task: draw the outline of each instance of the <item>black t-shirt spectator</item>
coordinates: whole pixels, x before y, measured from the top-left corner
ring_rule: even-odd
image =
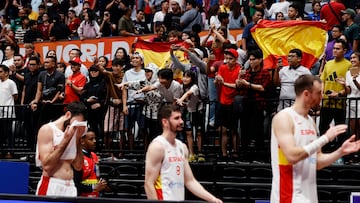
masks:
[[[163,22],[168,31],[175,30],[181,31],[182,29],[180,25],[180,19],[182,15],[181,13],[177,14],[175,14],[171,12],[172,13],[167,13],[164,18],[164,22]]]
[[[138,33],[139,34],[149,34],[150,32],[150,31],[146,23],[141,21],[139,22],[135,20],[133,22],[135,29]]]

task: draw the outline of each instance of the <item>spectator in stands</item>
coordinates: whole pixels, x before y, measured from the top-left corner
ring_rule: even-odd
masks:
[[[23,43],[24,41],[24,37],[25,33],[29,30],[29,18],[26,16],[21,19],[21,27],[18,27],[15,32],[15,39],[17,43]]]
[[[74,11],[76,16],[79,17],[80,14],[82,9],[82,5],[77,3],[79,2],[76,0],[69,0],[69,9],[67,10],[71,11],[70,10]]]
[[[79,101],[80,99],[80,95],[86,83],[86,78],[80,71],[81,65],[81,61],[79,57],[75,57],[69,61],[71,67],[72,73],[66,80],[65,85],[65,91],[64,104],[67,104],[75,101]]]
[[[84,162],[81,145],[81,137],[86,131],[86,122],[81,122],[87,120],[87,110],[85,105],[80,102],[75,102],[70,104],[66,107],[65,114],[58,118],[58,119],[44,125],[39,129],[36,154],[36,165],[42,167],[42,175],[37,188],[36,195],[45,196],[66,196],[77,197],[77,191],[73,179],[74,174],[73,169],[77,171],[81,171]]]
[[[183,93],[182,97],[178,98],[176,101],[179,105],[187,107],[185,114],[186,127],[186,131],[187,141],[189,149],[190,154],[189,161],[194,162],[194,161],[205,162],[205,156],[202,152],[202,134],[205,134],[204,128],[205,124],[205,120],[203,119],[205,115],[203,101],[207,100],[208,93],[207,82],[206,67],[206,63],[202,61],[203,53],[202,51],[196,48],[191,51],[183,46],[177,47],[173,45],[170,50],[171,58],[176,68],[181,70],[184,74],[183,81]],[[173,50],[177,49],[181,49],[180,50],[187,54],[191,62],[187,64],[181,63],[177,57],[173,55]],[[193,144],[193,137],[196,137],[198,154],[197,157],[194,153]],[[193,128],[195,128],[196,132],[195,136],[193,136]],[[190,125],[187,124],[190,122]]]
[[[110,65],[110,67],[108,66],[109,62],[109,59],[105,56],[100,56],[98,59],[97,63],[93,65],[98,65],[104,67],[105,69],[106,70],[111,72],[112,70]]]
[[[12,21],[11,25],[11,29],[15,32],[20,28],[22,27],[22,19],[25,17],[27,17],[27,15],[24,9],[19,9],[18,12],[18,17]]]
[[[223,0],[221,5],[220,6],[220,12],[223,13],[229,13],[231,9],[230,10],[231,3],[230,5],[231,1],[229,0]]]
[[[72,48],[74,49],[70,50],[69,55],[69,63],[70,61],[70,60],[76,57],[78,57],[80,58],[82,54],[81,50],[80,50],[76,48]],[[87,79],[89,74],[87,67],[83,64],[81,64],[80,71]],[[73,73],[71,67],[70,63],[66,68],[65,71],[65,78],[67,78]]]
[[[123,90],[123,107],[124,105],[123,111],[125,115],[125,129],[127,132],[128,142],[128,146],[130,150],[134,150],[134,134],[132,131],[135,125],[135,121],[139,127],[139,136],[143,136],[144,124],[144,118],[142,114],[144,103],[144,94],[135,92],[138,90],[130,88],[128,88]],[[135,52],[131,57],[131,64],[133,68],[126,71],[123,78],[122,83],[138,81],[145,81],[146,79],[145,72],[143,68],[144,64],[144,55],[138,52]],[[121,152],[124,149],[125,143],[124,144],[125,137],[120,138],[120,147]]]
[[[356,12],[356,15],[354,19],[354,23],[360,24],[360,3],[357,3],[354,8]]]
[[[5,30],[5,32],[11,29],[11,26],[9,17],[7,15],[4,15],[0,16],[0,22],[1,28]]]
[[[220,13],[220,9],[219,4],[214,4],[216,5],[211,6],[209,10],[208,19],[208,24],[209,26],[214,25],[215,25],[215,28],[219,28],[220,26],[220,22],[218,18],[218,14]]]
[[[122,47],[118,47],[115,52],[114,58],[115,60],[115,58],[120,60],[120,61],[124,66],[124,72],[132,68],[130,57],[127,52],[125,48]]]
[[[227,159],[229,155],[230,155],[234,158],[238,158],[238,135],[237,131],[238,125],[238,118],[234,115],[233,110],[233,106],[234,98],[237,93],[235,86],[236,78],[237,80],[241,67],[237,62],[238,54],[235,49],[229,49],[224,52],[225,56],[226,63],[220,66],[214,81],[219,91],[219,106],[218,113],[215,118],[216,118],[216,124],[219,128],[221,135],[221,159]],[[232,143],[231,149],[227,150],[228,138],[228,131],[230,132]],[[228,154],[229,150],[232,153]]]
[[[149,146],[146,154],[145,175],[145,181],[144,186],[147,197],[150,200],[161,200],[184,201],[185,195],[184,185],[194,194],[200,198],[210,202],[222,203],[223,202],[212,195],[203,188],[193,176],[190,166],[187,160],[189,155],[187,147],[179,140],[176,137],[177,132],[181,132],[183,128],[183,122],[180,110],[176,105],[165,105],[160,108],[158,118],[161,123],[163,129],[163,133],[154,139]],[[165,183],[167,181],[178,183],[176,187],[172,187]],[[165,157],[177,157],[175,161],[171,161]],[[164,165],[168,165],[168,170],[164,170]],[[155,185],[161,185],[160,188]]]
[[[105,149],[108,150],[112,149],[112,140],[119,134],[123,133],[124,121],[124,116],[123,109],[125,109],[124,103],[123,94],[122,90],[116,88],[115,84],[120,84],[124,76],[124,72],[123,68],[124,64],[118,59],[112,59],[112,72],[107,71],[103,66],[99,66],[101,74],[104,74],[106,82],[106,91],[107,89],[106,98],[106,103],[108,104],[108,108],[106,112],[104,123],[104,137]],[[109,158],[115,160],[115,158],[111,152]]]
[[[28,71],[25,67],[24,65],[24,61],[21,55],[19,54],[15,54],[13,58],[14,58],[14,65],[9,67],[10,71],[9,74],[9,78],[13,80],[16,84],[18,90],[18,94],[20,95],[16,101],[15,99],[15,104],[20,104],[21,97],[23,89],[24,83],[24,74]]]
[[[228,28],[229,20],[229,14],[227,13],[219,13],[218,16],[218,18],[220,22],[220,27],[223,27]]]
[[[343,40],[345,41],[347,45],[346,50],[347,50],[345,54],[344,53],[344,57],[348,60],[350,60],[351,56],[353,52],[351,44],[348,42],[347,38],[344,34],[342,35],[341,35],[339,39]]]
[[[332,31],[331,30],[334,25],[341,24],[341,11],[344,10],[345,10],[345,6],[342,4],[340,0],[330,0],[330,2],[322,7],[320,13],[320,19],[323,20],[326,24],[326,28],[328,31]],[[329,33],[329,37],[331,37],[330,32]]]
[[[32,20],[37,21],[37,20],[39,16],[39,14],[35,11],[32,9],[32,7],[31,3],[27,3],[24,8],[26,13],[27,13],[28,16],[30,20]]]
[[[111,24],[118,25],[120,19],[124,13],[124,9],[126,8],[125,2],[120,0],[111,0],[106,6],[105,10],[109,11],[110,15],[110,20]],[[117,26],[115,34],[118,35],[118,28]]]
[[[14,65],[14,58],[13,58],[16,51],[16,47],[13,45],[7,45],[5,48],[5,57],[1,64],[6,65],[9,69],[9,67]]]
[[[67,25],[71,33],[70,35],[71,39],[78,39],[78,29],[80,26],[81,22],[80,17],[79,19],[75,13],[75,10],[69,9],[67,17]],[[77,0],[73,0],[71,1],[75,1]]]
[[[29,26],[30,30],[27,30],[24,36],[24,43],[28,43],[39,42],[43,41],[41,34],[38,30],[38,28],[37,21],[31,20],[30,19]]]
[[[165,36],[166,38],[166,27],[162,24],[158,25],[156,25],[155,28],[155,32],[153,33],[157,34],[148,40],[151,42],[161,42],[166,41]]]
[[[247,25],[247,19],[244,13],[243,7],[236,1],[234,1],[231,3],[229,17],[229,29],[239,29]]]
[[[156,12],[154,15],[153,20],[153,31],[156,31],[155,26],[160,24],[164,24],[164,19],[167,13],[168,13],[169,7],[169,2],[165,0],[163,0],[161,3],[161,10]]]
[[[31,57],[29,61],[28,71],[25,72],[24,79],[24,85],[21,98],[21,105],[30,105],[31,102],[35,99],[37,88],[37,84],[38,78],[40,71],[40,59],[37,57]],[[26,133],[28,140],[28,146],[29,144],[31,150],[35,150],[36,137],[38,128],[37,127],[38,123],[39,113],[38,111],[33,111],[29,108],[25,108],[24,111],[24,125],[26,132]]]
[[[47,7],[47,11],[50,17],[50,19],[57,19],[59,14],[63,14],[67,12],[68,9],[65,7],[68,7],[64,4],[68,3],[68,1],[64,2],[64,1],[59,2],[59,0],[51,0],[52,5]],[[57,21],[60,21],[60,17],[59,20]]]
[[[57,15],[53,17],[53,25],[50,30],[50,33],[49,38],[51,41],[66,40],[70,37],[71,33],[71,31],[68,27],[64,22],[61,22],[60,15]]]
[[[347,110],[347,116],[350,120],[350,127],[351,133],[355,134],[357,139],[359,138],[360,134],[360,120],[357,118],[360,118],[360,107],[358,104],[358,99],[360,95],[360,84],[359,86],[360,80],[360,53],[358,52],[354,52],[351,56],[350,63],[351,61],[352,67],[346,73],[346,77],[344,78],[340,78],[339,77],[338,82],[346,87],[345,88],[347,95],[348,100],[349,98],[347,105],[348,105]]]
[[[17,88],[15,82],[9,78],[9,68],[5,65],[1,64],[0,67],[0,95],[1,93],[0,102],[1,109],[0,114],[0,135],[1,139],[0,140],[1,146],[5,146],[9,149],[14,148],[14,138],[11,132],[12,125],[12,121],[15,117],[14,104],[15,106],[15,100],[17,100],[18,96]],[[11,158],[12,156],[10,152],[6,152],[5,158]]]
[[[57,55],[55,50],[48,50],[48,51],[45,56],[45,57],[50,56],[56,57],[57,59]]]
[[[132,10],[129,8],[125,8],[124,13],[124,14],[120,19],[118,23],[119,35],[122,36],[135,36],[137,33],[135,29],[134,23],[132,22],[131,17]]]
[[[44,13],[41,17],[42,18],[42,22],[38,25],[38,30],[39,30],[41,34],[41,38],[44,40],[49,40],[50,30],[50,24],[49,19],[50,21],[48,13]]]
[[[46,5],[43,4],[39,5],[38,9],[38,13],[39,15],[37,20],[38,24],[42,24],[43,23],[43,19],[42,16],[46,13],[45,6]]]
[[[92,65],[89,70],[90,74],[89,75],[89,82],[85,84],[81,94],[81,99],[86,105],[88,109],[88,121],[89,125],[94,131],[97,136],[96,137],[97,144],[96,145],[98,150],[101,150],[101,143],[98,143],[101,138],[103,138],[103,129],[104,119],[106,108],[105,104],[106,94],[107,89],[106,88],[106,82],[104,76],[100,72],[100,68],[96,65]]]
[[[104,11],[103,18],[100,25],[100,32],[101,32],[103,37],[110,37],[114,35],[117,35],[116,32],[117,25],[112,23],[110,20],[111,20],[111,13],[108,11]]]
[[[308,18],[313,21],[320,21],[320,15],[321,5],[321,1],[317,0],[314,0],[312,3],[312,11],[314,11],[308,14]]]
[[[268,70],[263,68],[263,55],[261,50],[254,50],[248,52],[249,63],[250,67],[246,71],[244,74],[240,74],[238,79],[236,81],[236,87],[240,90],[239,94],[243,97],[243,101],[240,104],[243,110],[242,113],[233,111],[240,114],[241,134],[241,147],[244,152],[244,158],[248,158],[254,151],[249,150],[250,145],[255,146],[255,149],[259,149],[263,148],[264,144],[264,140],[268,139],[264,135],[264,125],[266,104],[264,100],[266,99],[265,93],[268,89],[271,82],[271,77]]]
[[[182,94],[182,90],[181,86],[177,81],[173,80],[173,71],[170,69],[165,69],[167,68],[159,70],[158,75],[159,80],[153,84],[149,86],[146,86],[139,90],[137,91],[140,92],[148,92],[152,90],[159,90],[163,98],[163,102],[170,103],[175,103],[177,98],[180,98]]]
[[[274,15],[276,16],[275,19],[275,20],[280,21],[285,20],[285,17],[283,13],[282,12],[278,12]]]
[[[173,30],[181,31],[182,30],[180,26],[180,19],[182,15],[182,13],[180,5],[178,0],[172,0],[170,1],[171,11],[167,13],[166,14],[164,18],[164,24],[166,28],[168,31]]]
[[[56,70],[64,74],[65,74],[66,64],[63,62],[58,62],[57,65],[57,69]]]
[[[56,70],[56,58],[49,56],[45,58],[44,65],[44,69],[47,71],[42,71],[39,75],[37,86],[37,91],[34,100],[30,102],[31,108],[34,112],[39,108],[40,112],[39,125],[40,126],[50,121],[55,119],[61,115],[63,109],[61,100],[58,98],[63,90],[65,84],[65,80],[64,75]]]
[[[302,20],[304,16],[303,17],[303,12],[299,6],[296,2],[293,2],[293,3],[289,5],[288,10],[288,20]]]
[[[252,36],[250,31],[252,27],[254,27],[258,22],[258,21],[262,19],[264,15],[264,11],[262,10],[256,10],[256,11],[252,17],[252,22],[251,22],[245,26],[242,36],[242,49],[245,51],[256,49],[258,46],[254,40]]]
[[[133,20],[133,25],[134,23],[136,33],[140,35],[149,34],[151,33],[145,21],[144,23],[144,11],[142,10],[138,10],[136,16],[136,18],[137,19]]]
[[[302,57],[302,51],[298,49],[293,49],[289,51],[287,58],[288,62],[288,66],[283,67],[282,60],[278,61],[277,67],[274,74],[274,84],[281,87],[280,94],[280,101],[278,107],[278,111],[287,107],[291,106],[296,97],[294,89],[294,83],[296,79],[302,75],[307,74],[311,74],[309,69],[301,65]]]
[[[145,103],[142,114],[145,116],[145,120],[144,125],[145,123],[144,138],[145,150],[146,150],[151,140],[161,133],[161,129],[158,122],[157,117],[158,110],[162,102],[163,97],[158,90],[153,90],[145,93]],[[123,88],[123,86],[127,86],[130,88],[138,90],[144,87],[144,86],[148,86],[152,85],[156,83],[158,78],[157,79],[158,68],[155,64],[151,63],[144,67],[146,79],[145,81],[135,81],[124,83],[118,85],[119,88]]]
[[[326,61],[332,60],[334,58],[333,55],[333,48],[336,41],[340,38],[343,33],[344,30],[343,26],[339,25],[335,25],[332,27],[331,34],[331,38],[332,40],[328,42],[326,47],[325,54],[326,55],[325,58]]]
[[[80,40],[89,39],[100,38],[101,36],[100,28],[95,18],[96,14],[93,11],[89,10],[85,13],[84,12],[83,19],[84,19],[80,24],[77,31],[79,36]]]
[[[346,24],[344,32],[344,34],[346,37],[351,46],[353,51],[358,51],[359,46],[360,34],[360,27],[358,24],[354,23],[354,19],[356,15],[355,11],[352,9],[348,8],[348,9],[341,11],[342,17],[342,19]]]
[[[347,72],[351,66],[351,64],[348,60],[343,57],[346,52],[346,42],[342,40],[337,40],[334,45],[333,49],[333,53],[334,59],[327,62],[321,75],[321,79],[323,82],[323,99],[321,108],[320,113],[320,122],[319,126],[320,134],[324,134],[329,128],[331,122],[333,119],[336,125],[345,123],[346,113],[346,107],[345,102],[342,98],[346,96],[345,87],[341,84],[336,81],[340,78],[345,78]],[[331,150],[331,151],[341,145],[342,141],[346,139],[345,134],[337,139],[333,142],[325,146],[324,150]]]
[[[99,158],[94,151],[95,151],[97,141],[96,140],[96,133],[93,129],[89,129],[81,138],[81,143],[83,156],[83,160],[82,169],[78,171],[74,169],[74,182],[76,186],[78,195],[85,197],[99,197],[99,193],[111,190],[108,186],[106,181],[100,178],[99,163]]]
[[[331,165],[334,161],[345,155],[356,152],[360,149],[360,141],[355,141],[355,135],[345,141],[336,151],[326,154],[322,153],[322,147],[327,143],[333,140],[339,135],[346,132],[347,126],[343,125],[332,126],[321,136],[317,138],[317,131],[315,122],[307,113],[313,108],[317,108],[321,100],[322,88],[320,79],[316,76],[307,74],[301,76],[296,80],[295,85],[296,99],[294,104],[291,108],[287,108],[278,113],[273,119],[272,124],[271,147],[271,154],[272,172],[273,176],[272,181],[271,202],[281,202],[290,200],[294,202],[318,202],[317,194],[316,171]],[[289,181],[292,182],[300,180],[299,184],[295,184],[291,187],[288,186]]]
[[[23,45],[25,49],[25,54],[23,58],[24,60],[24,66],[27,67],[29,62],[29,58],[33,56],[39,57],[40,59],[40,54],[35,51],[35,47],[33,43],[26,43]]]
[[[181,16],[180,21],[180,26],[182,27],[183,31],[187,32],[192,31],[192,27],[197,24],[199,25],[203,25],[201,13],[196,9],[196,5],[197,7],[195,0],[185,0],[186,4],[186,8],[184,14]]]
[[[280,12],[283,13],[284,17],[287,18],[288,16],[288,11],[290,3],[286,0],[281,0],[278,2],[276,2],[272,4],[268,12],[269,16],[266,17],[269,17],[271,19],[276,19],[276,13]]]

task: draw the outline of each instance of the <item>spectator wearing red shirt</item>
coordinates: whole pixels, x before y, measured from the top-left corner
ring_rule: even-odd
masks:
[[[320,15],[320,19],[326,21],[326,28],[329,32],[331,30],[333,26],[337,24],[341,24],[341,10],[345,10],[346,9],[344,5],[338,1],[341,1],[339,0],[332,0],[327,4],[326,4],[321,8]]]
[[[76,14],[75,10],[69,9],[68,14],[68,20],[67,25],[71,32],[71,35],[70,35],[72,39],[76,39],[78,35],[77,32],[78,27],[80,26],[81,21],[76,15]]]
[[[49,40],[50,31],[50,27],[49,16],[47,13],[44,13],[41,18],[42,18],[42,23],[38,25],[38,29],[41,34],[43,40]]]
[[[73,59],[68,62],[71,64],[71,68],[73,72],[74,73],[67,78],[65,85],[65,92],[64,103],[67,104],[75,101],[79,101],[80,99],[80,94],[82,90],[86,83],[86,77],[80,72],[81,62],[80,58],[78,57],[74,57]]]
[[[232,154],[231,154],[234,158],[238,158],[237,151],[237,143],[238,139],[237,127],[238,119],[234,117],[233,108],[234,97],[237,93],[235,82],[238,77],[241,68],[239,64],[237,63],[238,53],[235,49],[229,49],[224,51],[226,64],[221,65],[215,77],[215,82],[218,86],[219,98],[219,106],[218,113],[215,118],[217,123],[215,124],[219,126],[221,133],[221,142],[222,158],[228,157],[227,149],[228,139],[227,132],[230,131],[232,136]]]

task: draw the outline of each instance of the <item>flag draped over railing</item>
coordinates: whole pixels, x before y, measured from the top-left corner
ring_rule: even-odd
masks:
[[[250,30],[252,35],[257,44],[263,52],[264,58],[264,68],[275,68],[279,58],[282,58],[283,66],[288,65],[287,56],[290,50],[296,48],[300,49],[303,53],[303,56],[301,64],[310,69],[314,63],[320,58],[324,52],[326,45],[328,36],[323,23],[315,21],[299,21],[295,20],[281,21],[262,20]]]

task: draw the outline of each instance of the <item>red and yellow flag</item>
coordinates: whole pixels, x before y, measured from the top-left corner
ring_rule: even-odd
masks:
[[[160,69],[165,68],[171,68],[171,65],[172,61],[170,55],[170,48],[171,44],[174,44],[174,43],[164,42],[152,42],[146,41],[139,39],[134,45],[135,51],[142,53],[144,56],[144,64],[145,66],[150,63],[153,63],[157,65]],[[174,55],[183,63],[189,63],[189,62],[183,51],[178,50],[174,50]],[[174,79],[181,79],[182,77],[182,72],[179,70],[175,70],[174,73]],[[184,42],[178,40],[175,44],[179,45],[183,45],[187,47]]]
[[[287,56],[290,50],[296,48],[302,51],[303,55],[301,64],[310,69],[314,63],[320,58],[324,52],[328,36],[323,23],[314,21],[299,21],[295,20],[281,21],[262,20],[250,30],[252,35],[257,44],[263,52],[264,66],[266,68],[275,68],[279,58],[282,58],[283,64],[284,66],[288,65]]]

